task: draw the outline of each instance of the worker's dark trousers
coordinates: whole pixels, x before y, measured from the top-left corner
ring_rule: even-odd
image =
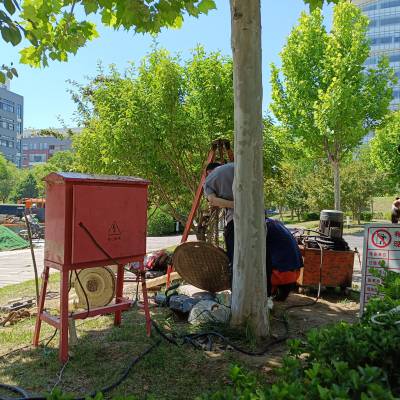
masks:
[[[227,255],[229,259],[229,266],[231,274],[231,287],[232,285],[232,271],[233,267],[234,247],[234,223],[232,219],[225,227],[224,232],[224,236],[226,247]],[[266,259],[267,281],[268,296],[272,295],[271,294],[271,277],[272,273],[271,258],[267,247],[266,255]]]

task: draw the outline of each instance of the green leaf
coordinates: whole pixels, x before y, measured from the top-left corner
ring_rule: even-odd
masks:
[[[16,9],[16,8],[12,0],[4,0],[4,5],[5,9],[9,12],[9,14],[13,15],[15,13]]]
[[[0,71],[0,83],[3,83],[3,85],[6,81],[6,77],[4,73]]]
[[[84,9],[86,14],[95,13],[98,9],[98,5],[97,0],[85,0],[83,3]]]
[[[10,41],[14,47],[15,46],[17,45],[21,42],[22,38],[20,30],[15,26],[11,26],[10,30],[9,28],[10,37]]]
[[[21,54],[20,61],[21,63],[30,65],[34,67],[39,67],[40,63],[38,59],[36,48],[32,46],[25,48],[20,51],[20,56]]]
[[[14,76],[18,77],[18,74],[16,69],[15,68],[11,68],[11,72],[12,72]]]
[[[198,10],[202,13],[207,14],[209,10],[216,9],[216,5],[214,1],[215,0],[201,0],[198,6]]]
[[[49,53],[49,57],[53,60],[57,60],[58,58],[58,57],[57,53],[52,51],[52,52]]]
[[[11,40],[11,36],[10,31],[8,27],[2,27],[1,30],[1,34],[5,42],[9,43]]]

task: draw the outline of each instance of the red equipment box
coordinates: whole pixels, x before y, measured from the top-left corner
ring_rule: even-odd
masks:
[[[340,287],[342,288],[351,287],[354,261],[354,252],[352,251],[323,250],[322,258],[321,279],[321,285],[329,287]],[[300,276],[297,283],[302,286],[310,286],[317,287],[320,279],[321,255],[321,249],[304,248],[304,246],[299,246],[304,259],[304,266],[301,270]]]
[[[138,178],[128,177],[98,176],[70,173],[52,173],[45,178],[47,183],[46,200],[45,261],[51,263],[53,268],[62,269],[65,265],[70,269],[93,266],[109,265],[111,261],[95,246],[87,233],[79,224],[83,224],[100,244],[113,258],[121,263],[135,261],[146,253],[147,195],[147,187],[149,182]]]
[[[130,262],[139,262],[143,271],[143,259],[146,252],[147,196],[148,181],[133,177],[106,176],[71,173],[52,173],[46,177],[46,216],[44,270],[33,344],[38,345],[42,320],[60,329],[60,361],[65,362],[68,358],[68,318],[79,319],[109,313],[115,313],[115,325],[121,324],[121,312],[130,308],[130,300],[123,298],[124,265]],[[114,304],[79,312],[69,315],[68,306],[69,280],[71,271],[87,268],[111,265],[117,264],[116,298]],[[61,271],[60,290],[60,317],[55,317],[44,312],[44,305],[50,267]],[[147,333],[150,334],[150,316],[148,308],[146,286],[143,272],[140,276],[143,288]]]

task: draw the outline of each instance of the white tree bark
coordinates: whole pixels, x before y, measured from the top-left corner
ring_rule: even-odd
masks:
[[[235,249],[233,271],[232,304],[232,326],[245,325],[251,329],[256,337],[263,337],[269,335],[269,328],[268,309],[266,305],[267,301],[265,220],[264,215],[263,190],[262,131],[262,71],[261,48],[261,17],[260,0],[231,0],[232,44],[234,71],[235,114],[234,120],[235,130],[235,169],[234,192],[235,210],[234,214],[235,232]]]
[[[332,161],[332,165],[334,180],[334,200],[335,210],[341,210],[340,186],[340,170],[339,161],[334,160],[336,161]]]

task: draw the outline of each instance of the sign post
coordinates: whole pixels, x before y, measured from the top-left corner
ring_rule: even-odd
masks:
[[[362,278],[360,302],[360,315],[362,315],[365,306],[370,298],[377,295],[377,287],[381,282],[380,278],[372,274],[372,270],[376,270],[383,274],[384,268],[394,272],[400,272],[400,225],[394,224],[370,224],[365,226],[364,233],[363,258],[362,271]]]

